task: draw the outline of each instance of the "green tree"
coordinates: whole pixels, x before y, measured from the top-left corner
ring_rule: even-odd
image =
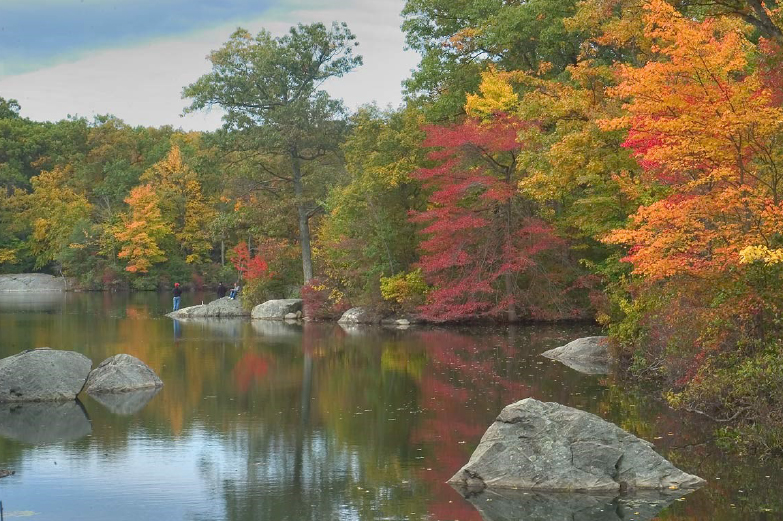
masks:
[[[463,113],[466,92],[475,92],[480,82],[480,74],[491,64],[501,70],[520,70],[535,72],[544,66],[553,77],[577,60],[583,38],[580,33],[567,29],[563,21],[575,13],[578,0],[536,0],[518,1],[494,0],[407,0],[402,13],[405,20],[402,27],[405,32],[408,45],[422,55],[422,62],[405,83],[405,88],[411,97],[418,98],[430,107],[430,115],[435,119],[450,118]]]
[[[245,29],[238,29],[220,49],[211,53],[212,72],[203,76],[183,90],[183,97],[194,99],[187,112],[219,105],[225,112],[224,129],[231,132],[232,146],[253,162],[264,175],[262,183],[267,189],[292,195],[296,208],[304,279],[307,283],[313,276],[309,221],[319,208],[306,191],[305,177],[316,170],[304,167],[306,163],[315,161],[336,150],[345,130],[345,110],[341,101],[332,99],[320,88],[326,79],[343,76],[361,63],[361,57],[353,54],[356,39],[345,24],[332,23],[331,29],[317,23],[292,27],[287,35],[276,38],[264,29],[254,37]]]
[[[419,183],[409,175],[423,164],[426,151],[421,145],[424,138],[422,113],[412,108],[395,111],[383,111],[374,105],[360,109],[352,118],[352,131],[343,147],[350,180],[346,185],[333,188],[327,200],[328,213],[319,230],[317,245],[318,260],[323,262],[327,275],[345,291],[353,302],[369,304],[380,296],[380,278],[406,271],[417,259],[417,226],[408,219],[410,210],[423,210],[426,204],[426,195]]]

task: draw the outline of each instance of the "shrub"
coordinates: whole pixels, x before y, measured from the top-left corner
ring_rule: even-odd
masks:
[[[417,269],[411,272],[401,273],[388,277],[381,277],[380,282],[380,289],[384,300],[391,302],[395,310],[411,312],[418,307],[424,304],[427,295],[431,289],[427,284],[424,279],[421,269]]]
[[[330,283],[315,278],[303,287],[301,291],[303,302],[304,315],[310,319],[315,320],[326,320],[338,318],[351,307],[344,294],[338,290]]]

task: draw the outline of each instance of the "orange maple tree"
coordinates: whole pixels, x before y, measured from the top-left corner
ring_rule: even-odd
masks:
[[[645,32],[652,40],[656,58],[639,69],[624,64],[618,67],[621,83],[611,92],[614,97],[627,100],[625,116],[602,122],[604,129],[628,128],[628,137],[623,146],[631,148],[646,173],[645,182],[666,186],[669,194],[657,202],[641,207],[631,217],[630,226],[610,233],[604,240],[631,247],[625,260],[633,264],[635,272],[651,279],[661,279],[677,274],[701,276],[722,272],[740,263],[739,252],[748,245],[776,246],[783,223],[781,200],[783,185],[783,108],[774,102],[772,89],[757,69],[748,67],[756,48],[743,36],[743,25],[731,19],[709,19],[699,22],[684,17],[663,0],[652,0],[645,7]]]
[[[118,254],[119,258],[129,260],[125,270],[132,273],[147,273],[153,264],[165,261],[166,257],[160,243],[163,238],[171,234],[170,228],[163,220],[158,204],[158,198],[151,185],[144,185],[134,188],[129,196],[125,201],[129,206],[129,214],[123,216],[122,223],[115,231],[115,237],[123,246]]]

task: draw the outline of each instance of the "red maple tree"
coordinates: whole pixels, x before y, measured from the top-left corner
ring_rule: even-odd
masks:
[[[428,282],[435,287],[421,311],[424,317],[435,320],[460,320],[483,316],[505,318],[512,323],[521,316],[544,317],[562,296],[553,275],[557,270],[539,270],[544,253],[562,252],[563,241],[555,236],[553,229],[535,216],[534,204],[522,196],[517,187],[519,180],[517,158],[521,148],[516,134],[527,124],[517,118],[497,114],[490,123],[469,119],[457,125],[428,127],[425,146],[436,148],[429,156],[438,166],[419,170],[413,175],[432,191],[427,210],[412,215],[413,221],[425,223],[420,264]]]

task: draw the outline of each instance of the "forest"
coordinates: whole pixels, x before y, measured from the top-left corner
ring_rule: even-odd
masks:
[[[324,81],[346,75],[362,63],[355,36],[344,23],[298,25],[281,37],[239,29],[209,57],[213,70],[182,89],[191,112],[217,107],[225,112],[223,128],[213,132],[186,132],[172,128],[131,127],[111,115],[40,123],[23,117],[17,101],[0,97],[0,273],[42,272],[74,278],[83,290],[166,290],[175,280],[193,289],[242,280],[244,305],[301,295],[311,319],[331,319],[354,305],[436,322],[597,320],[608,332],[628,379],[657,381],[671,406],[706,414],[724,424],[722,439],[737,451],[766,453],[783,451],[783,5],[775,0],[407,0],[403,12],[406,43],[421,55],[420,65],[404,83],[405,103],[398,107],[365,106],[354,112],[321,88]]]

